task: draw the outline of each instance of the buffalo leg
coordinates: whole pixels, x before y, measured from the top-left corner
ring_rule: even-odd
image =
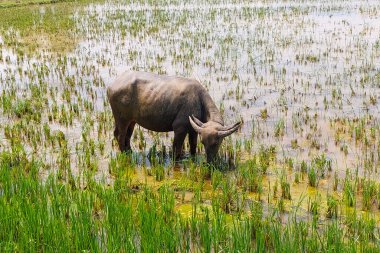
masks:
[[[177,160],[181,157],[182,153],[182,149],[185,138],[187,133],[185,129],[179,128],[181,129],[175,129],[174,132],[173,150],[173,154],[176,160]]]
[[[132,136],[135,125],[135,122],[131,122],[128,127],[127,130],[125,140],[125,146],[127,151],[130,150],[131,150],[131,144],[130,146],[131,136]]]
[[[127,129],[128,131],[129,121],[128,123],[124,122],[117,122],[116,125],[114,133],[116,139],[117,139],[119,146],[120,151],[123,152],[127,151],[126,143]]]
[[[193,157],[196,153],[197,141],[198,134],[194,131],[190,131],[189,134],[190,153]]]
[[[116,124],[114,131],[114,136],[117,141],[118,141],[119,131],[118,127],[117,126]]]

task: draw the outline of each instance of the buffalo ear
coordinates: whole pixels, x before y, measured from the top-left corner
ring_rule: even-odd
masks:
[[[201,133],[203,129],[202,128],[202,127],[195,123],[190,115],[189,118],[190,123],[195,131],[198,133]]]
[[[219,130],[218,132],[218,136],[222,138],[230,135],[238,130],[242,124],[241,122],[234,124],[231,128],[224,130]]]

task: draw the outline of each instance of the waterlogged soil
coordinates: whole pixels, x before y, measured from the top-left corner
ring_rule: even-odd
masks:
[[[259,200],[275,206],[281,194],[280,186],[276,197],[272,190],[283,177],[290,185],[291,200],[285,200],[285,210],[300,207],[306,214],[311,200],[318,198],[321,208],[325,210],[327,193],[343,199],[343,182],[348,172],[361,178],[369,178],[379,184],[378,165],[379,161],[380,31],[380,7],[376,1],[304,1],[298,4],[286,1],[244,2],[239,4],[226,1],[220,3],[197,1],[192,4],[158,2],[154,5],[137,2],[126,4],[122,1],[111,1],[78,5],[64,4],[10,8],[5,11],[12,13],[33,13],[33,22],[12,22],[5,16],[1,26],[0,45],[0,92],[3,112],[0,116],[0,150],[10,149],[15,141],[21,143],[27,155],[38,157],[46,164],[46,170],[41,172],[41,179],[64,168],[86,185],[84,178],[89,175],[110,185],[114,183],[110,160],[119,152],[113,136],[113,118],[106,96],[106,86],[125,70],[137,70],[190,77],[199,80],[207,89],[229,125],[241,119],[244,123],[240,131],[224,141],[221,154],[234,167],[253,158],[261,147],[276,147],[276,157],[263,178],[262,192],[248,194],[247,202]],[[163,184],[170,184],[174,187],[187,182],[178,192],[178,210],[185,215],[190,215],[196,187],[201,187],[204,206],[211,206],[209,197],[212,187],[210,179],[191,185],[188,169],[181,163],[174,166],[169,157],[173,134],[156,134],[136,126],[132,144],[137,165],[131,177],[132,184],[137,191],[142,183],[158,188]],[[326,176],[320,179],[317,187],[309,187],[307,174],[301,172],[301,161],[310,165],[314,158],[323,154],[332,165]],[[165,150],[164,167],[166,177],[159,181],[150,170],[149,153]],[[197,162],[204,161],[204,148],[199,144]],[[233,169],[223,173],[234,179],[236,174]],[[53,27],[47,25],[52,18],[57,19],[58,25]],[[53,145],[52,136],[64,136],[62,145],[57,137]],[[375,202],[370,210],[378,216]],[[10,138],[9,129],[19,133]],[[338,178],[338,188],[333,190],[335,178]],[[25,128],[34,132],[26,135]],[[358,194],[357,206],[362,199]],[[40,119],[33,118],[40,112]]]

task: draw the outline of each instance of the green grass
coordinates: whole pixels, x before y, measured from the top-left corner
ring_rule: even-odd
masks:
[[[201,203],[194,202],[191,217],[182,216],[176,211],[175,191],[165,184],[156,191],[146,184],[136,194],[119,184],[109,187],[94,181],[88,181],[86,189],[82,189],[76,184],[63,181],[51,174],[45,183],[40,182],[38,173],[45,165],[34,158],[28,159],[22,149],[12,152],[4,151],[0,153],[0,251],[30,251],[37,252],[44,251],[51,252],[86,251],[97,252],[112,251],[171,252],[216,251],[261,252],[265,251],[284,252],[315,252],[328,250],[333,252],[356,251],[379,251],[379,232],[374,228],[373,219],[357,215],[347,231],[343,232],[339,224],[344,220],[338,219],[324,225],[316,226],[313,221],[296,221],[297,213],[291,213],[292,218],[284,225],[275,213],[267,216],[263,214],[262,204],[256,201],[251,204],[251,216],[231,216],[227,219],[224,206],[214,205],[212,209],[204,208]],[[359,240],[354,244],[354,238]]]
[[[66,2],[80,2],[84,0],[0,0],[0,8],[6,8],[22,6],[40,4],[48,4]]]
[[[34,1],[4,1],[0,3],[0,31],[4,41],[4,45],[11,48],[16,48],[18,55],[22,56],[26,54],[30,55],[35,54],[43,49],[57,53],[73,50],[78,41],[82,38],[76,32],[76,28],[73,16],[75,10],[79,10],[81,6],[91,1],[87,0],[68,1],[60,0],[36,0]],[[38,7],[32,4],[43,4],[47,4],[42,13]],[[10,9],[1,7],[15,7]],[[101,2],[102,0],[96,1]]]
[[[373,74],[376,50],[355,50],[371,48],[367,30],[363,30],[355,43],[339,45],[342,37],[350,35],[356,28],[352,22],[335,22],[333,33],[310,33],[319,26],[318,20],[321,12],[335,15],[335,7],[339,6],[339,13],[351,15],[350,3],[323,3],[317,9],[313,7],[273,8],[272,3],[263,3],[271,7],[203,9],[161,10],[162,5],[180,4],[182,1],[132,1],[153,10],[128,10],[129,1],[111,0],[94,8],[91,1],[40,1],[45,5],[33,4],[27,1],[1,1],[13,8],[0,8],[0,165],[0,252],[84,251],[93,252],[258,252],[379,252],[379,227],[380,187],[378,173],[380,150],[380,123],[373,110],[379,85],[379,74]],[[245,119],[242,130],[223,141],[220,150],[221,158],[212,166],[205,164],[205,149],[198,140],[197,156],[178,163],[171,161],[171,134],[152,133],[136,125],[132,140],[132,153],[120,153],[113,134],[114,122],[105,91],[123,64],[127,68],[195,77],[203,83],[220,108],[227,124],[238,118]],[[346,63],[344,81],[339,73],[341,68],[323,71],[326,63],[340,67],[342,58]],[[375,18],[376,10],[361,6],[372,14],[364,12],[361,16]],[[357,113],[355,107],[372,109],[368,112]],[[377,31],[369,20],[368,31]],[[373,82],[371,91],[363,88]],[[340,173],[347,167],[346,178]],[[343,90],[352,89],[348,97]],[[190,149],[186,140],[185,153]],[[305,15],[313,15],[311,19],[304,19]],[[212,0],[208,4],[220,3]]]

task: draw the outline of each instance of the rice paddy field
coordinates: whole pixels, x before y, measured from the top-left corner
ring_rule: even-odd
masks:
[[[256,1],[214,0],[186,2],[176,0],[30,1],[2,0],[0,4],[0,252],[330,252],[380,252],[380,246],[380,3],[376,0],[359,1],[275,0]],[[228,124],[243,120],[243,126],[238,132],[225,139],[219,151],[221,157],[216,164],[207,164],[203,145],[199,142],[195,159],[189,156],[178,162],[171,160],[173,133],[155,133],[137,126],[132,137],[132,153],[121,153],[113,135],[114,121],[105,88],[120,74],[127,70],[136,70],[195,78],[206,87]],[[185,149],[189,154],[189,146],[186,140]]]

